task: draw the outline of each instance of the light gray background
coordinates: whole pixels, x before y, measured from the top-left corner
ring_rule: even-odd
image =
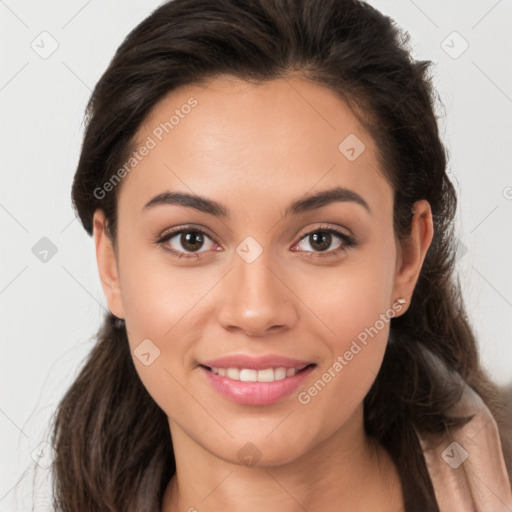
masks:
[[[125,35],[162,2],[152,1],[53,0],[47,2],[0,0],[0,36],[1,40],[0,91],[1,122],[0,129],[1,162],[0,217],[1,234],[0,269],[1,352],[0,369],[0,512],[15,510],[48,510],[48,487],[42,486],[34,504],[30,498],[32,454],[48,434],[48,421],[62,395],[73,380],[92,344],[106,304],[97,274],[94,245],[72,213],[70,189],[81,146],[83,112],[91,91]],[[500,385],[512,381],[512,340],[510,335],[512,306],[512,175],[511,171],[512,123],[512,2],[505,0],[483,0],[478,2],[407,0],[396,2],[381,0],[370,2],[411,34],[415,58],[434,60],[435,85],[446,108],[439,111],[442,137],[449,151],[449,168],[460,197],[458,219],[460,258],[457,264],[471,321],[478,334],[484,365]],[[58,252],[44,264],[31,250],[42,237],[50,238]],[[59,46],[53,54],[44,59],[32,47],[49,52],[53,43]],[[470,46],[456,59],[465,42],[452,32],[457,31]],[[41,464],[52,454],[46,447]],[[48,470],[40,469],[43,480]]]

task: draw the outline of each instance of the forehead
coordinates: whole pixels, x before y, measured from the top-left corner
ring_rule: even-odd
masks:
[[[254,84],[232,77],[221,77],[203,85],[189,85],[173,91],[156,104],[138,130],[135,147],[140,154],[146,145],[145,155],[136,161],[124,179],[120,203],[128,200],[139,209],[154,196],[169,190],[176,190],[214,198],[225,204],[237,202],[243,206],[257,207],[262,204],[289,202],[289,198],[295,198],[312,190],[343,186],[375,200],[385,193],[389,201],[390,189],[379,170],[374,142],[347,105],[330,89],[301,78],[280,79]]]

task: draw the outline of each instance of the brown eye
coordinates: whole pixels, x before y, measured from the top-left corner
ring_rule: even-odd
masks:
[[[327,249],[331,245],[332,241],[332,234],[326,231],[319,231],[312,234],[308,235],[311,246],[316,250],[323,251]]]
[[[182,246],[188,251],[195,251],[201,248],[204,243],[204,237],[202,233],[196,232],[192,232],[182,232],[179,241]]]
[[[200,253],[202,248],[206,245],[208,251],[208,243],[205,242],[209,239],[211,245],[209,248],[211,251],[212,246],[216,246],[215,242],[203,231],[196,228],[182,228],[168,233],[158,240],[157,243],[161,244],[165,249],[178,258],[198,258]],[[186,254],[188,253],[193,253],[190,255]]]
[[[300,252],[312,252],[314,256],[332,256],[345,251],[350,247],[355,246],[355,242],[353,238],[333,228],[319,228],[304,235],[299,243],[293,247],[299,247],[301,243],[308,242],[310,249],[299,249]],[[336,239],[341,240],[342,243],[337,242],[337,248],[331,250],[327,250],[336,242]]]

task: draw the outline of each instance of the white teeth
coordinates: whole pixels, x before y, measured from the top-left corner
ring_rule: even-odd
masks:
[[[229,378],[236,380],[240,380],[240,370],[237,368],[228,368],[226,371],[226,376]]]
[[[291,376],[295,374],[296,370],[292,368],[287,370],[286,368],[281,367],[274,370],[274,379],[277,380],[281,380],[287,377],[287,376]],[[290,375],[286,375],[288,370],[290,370]]]
[[[258,379],[258,371],[253,369],[241,369],[240,372],[239,376],[239,380],[245,382],[256,382]]]
[[[212,367],[210,371],[221,376],[225,376],[231,379],[246,382],[272,382],[276,380],[282,380],[288,377],[295,375],[298,371],[294,368],[279,367],[274,369],[270,368],[262,370],[231,368],[220,368]]]

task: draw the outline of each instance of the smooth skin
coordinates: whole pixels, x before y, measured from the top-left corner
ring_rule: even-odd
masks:
[[[136,370],[149,393],[168,416],[178,473],[170,481],[162,501],[162,512],[194,511],[365,511],[396,512],[404,508],[397,469],[386,451],[367,437],[363,427],[363,400],[379,372],[389,335],[389,321],[308,404],[299,403],[297,393],[309,389],[360,334],[376,322],[401,297],[408,299],[396,316],[405,314],[434,232],[430,204],[424,200],[415,203],[411,239],[399,246],[393,231],[393,191],[379,170],[376,145],[344,102],[330,90],[296,76],[255,85],[225,75],[204,86],[186,86],[167,95],[154,108],[138,131],[137,142],[141,144],[192,96],[199,102],[124,178],[119,192],[117,254],[105,232],[104,217],[100,209],[94,214],[94,234],[100,279],[111,312],[125,321]],[[273,353],[313,362],[317,365],[300,389],[275,404],[264,406],[238,405],[218,393],[200,372],[198,362],[235,353],[258,355]],[[338,186],[354,190],[368,202],[371,213],[354,201],[334,202],[316,210],[283,217],[285,209],[293,200]],[[170,191],[192,193],[212,199],[230,209],[231,218],[220,218],[185,206],[165,204],[143,209],[155,195]],[[207,231],[202,243],[183,246],[181,233],[161,245],[154,242],[174,227],[191,227]],[[334,233],[322,249],[310,235],[326,224],[354,237],[356,245],[348,248]],[[352,162],[337,147],[351,133],[364,142],[365,150]],[[147,338],[161,351],[158,357],[146,367],[133,352]],[[262,249],[261,255],[249,264],[235,250],[250,235]],[[245,465],[236,453],[250,441],[262,455],[256,466]],[[164,249],[164,245],[191,257],[177,258]]]

